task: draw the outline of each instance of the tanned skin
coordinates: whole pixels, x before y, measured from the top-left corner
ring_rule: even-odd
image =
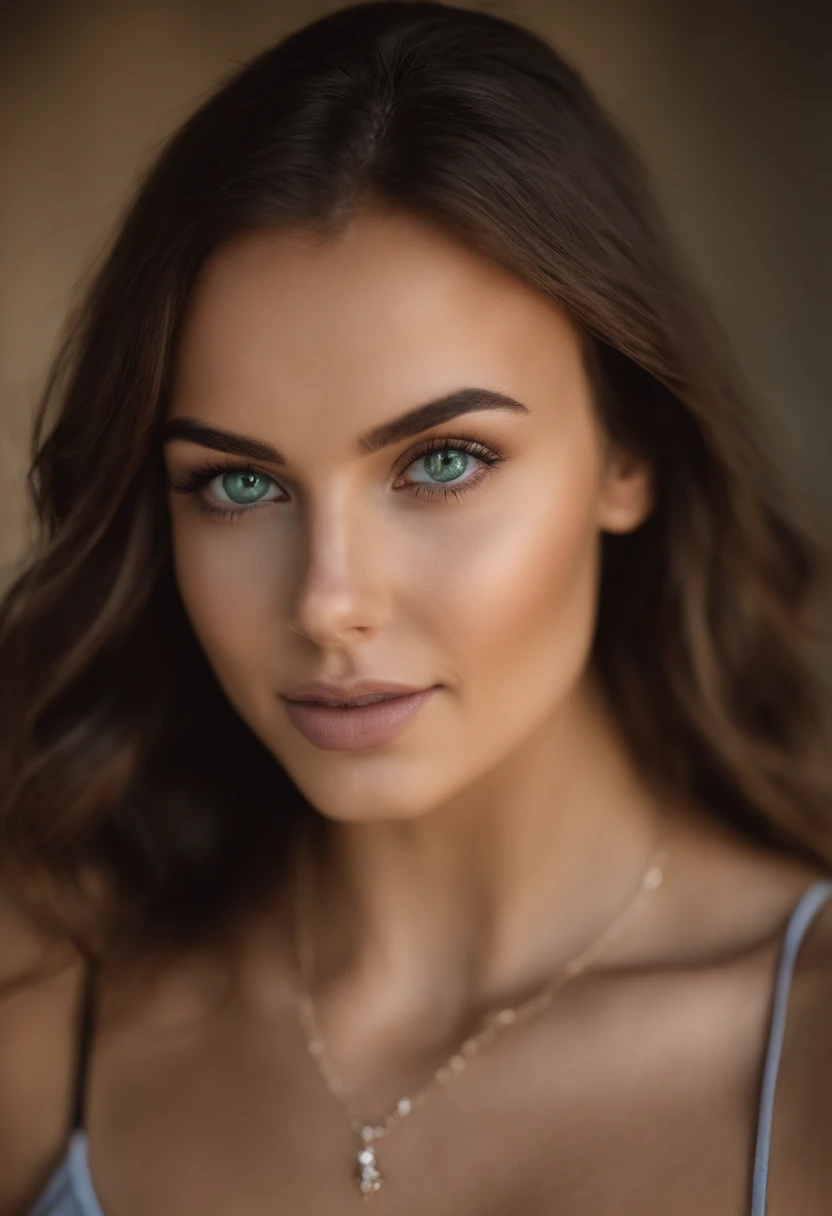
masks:
[[[169,491],[176,579],[195,632],[229,700],[325,819],[327,846],[315,860],[314,994],[327,1047],[357,1105],[372,1121],[426,1080],[487,1008],[523,999],[597,935],[630,899],[661,831],[670,833],[667,875],[654,900],[590,973],[565,988],[542,1016],[513,1030],[378,1146],[386,1187],[373,1201],[386,1216],[740,1216],[748,1210],[758,1092],[777,956],[787,918],[815,871],[729,832],[708,810],[661,792],[632,759],[589,661],[598,585],[600,534],[638,529],[653,509],[653,470],[610,443],[597,422],[576,330],[562,311],[538,292],[421,219],[379,210],[358,215],[340,236],[321,242],[302,232],[250,235],[222,248],[206,265],[188,305],[168,416],[271,445],[282,462],[230,456],[182,434],[165,444],[167,471],[177,483],[208,460],[260,474],[265,496],[229,521],[204,508],[230,506],[221,475],[191,495]],[[350,1179],[354,1136],[309,1058],[293,1004],[296,980],[285,890],[240,932],[230,965],[210,948],[126,979],[102,975],[86,1098],[91,1171],[105,1216],[356,1215],[364,1206]],[[0,1003],[0,1214],[25,1213],[66,1149],[82,967],[69,954],[59,974]],[[832,913],[822,912],[809,933],[796,971],[776,1109],[769,1201],[772,1216],[827,1216],[832,1200]],[[279,695],[302,682],[366,676],[439,687],[399,737],[380,747],[344,752],[315,747],[291,724]],[[367,452],[358,437],[426,403],[468,387],[504,394],[523,408],[481,408]],[[453,497],[436,488],[418,443],[463,439],[503,458],[491,465],[471,455]],[[0,911],[4,975],[36,959],[46,944],[10,907]]]

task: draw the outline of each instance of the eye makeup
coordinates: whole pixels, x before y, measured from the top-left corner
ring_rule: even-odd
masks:
[[[465,453],[477,462],[473,472],[463,480],[455,483],[427,482],[408,482],[393,485],[393,489],[406,491],[417,497],[433,499],[441,495],[445,501],[459,498],[477,488],[506,457],[505,452],[496,444],[487,445],[473,438],[441,436],[426,440],[407,453],[403,461],[398,462],[402,473],[434,452]],[[228,505],[212,501],[200,493],[210,482],[227,473],[247,473],[260,478],[281,490],[280,484],[270,475],[253,466],[232,460],[215,460],[196,467],[179,477],[168,475],[167,482],[171,492],[183,495],[197,495],[197,505],[202,512],[210,517],[227,522],[234,522],[255,509],[280,500],[276,498],[263,499],[247,504]]]

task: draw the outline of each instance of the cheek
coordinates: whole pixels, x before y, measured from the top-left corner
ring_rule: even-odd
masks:
[[[592,475],[582,482],[569,478],[554,485],[541,481],[511,496],[510,508],[494,514],[477,538],[469,536],[465,554],[459,553],[449,565],[450,574],[437,597],[435,620],[443,622],[444,647],[459,666],[459,688],[471,698],[469,709],[488,715],[497,705],[504,729],[507,698],[516,690],[531,713],[561,698],[580,675],[587,660],[595,623],[599,554]]]
[[[262,669],[269,656],[263,652],[264,643],[278,644],[275,627],[282,582],[281,553],[285,551],[284,543],[265,519],[260,526],[253,521],[225,524],[201,520],[183,510],[178,517],[172,511],[171,538],[177,584],[187,615],[211,665],[232,700],[239,706],[251,684],[251,673]]]

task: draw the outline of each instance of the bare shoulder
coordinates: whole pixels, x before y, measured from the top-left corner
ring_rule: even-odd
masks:
[[[773,1211],[798,1211],[808,1216],[828,1212],[832,1204],[832,987],[832,897],[819,907],[807,930],[797,957],[787,1010],[786,1026],[775,1100],[769,1192]]]
[[[674,913],[667,926],[684,957],[700,955],[704,958],[732,957],[751,952],[766,955],[779,940],[787,922],[803,893],[823,876],[820,866],[756,841],[704,811],[681,816],[673,824],[666,876]]]
[[[0,1216],[10,1216],[27,1210],[65,1149],[69,1125],[76,1036],[83,986],[83,966],[77,955],[49,940],[0,890]]]
[[[789,924],[805,893],[831,877],[821,866],[757,843],[708,816],[696,814],[680,822],[667,872],[668,896],[673,895],[669,931],[680,956],[693,961],[736,960],[750,978],[749,999],[759,1012],[747,1024],[754,1027],[752,1091],[746,1098],[755,1109],[759,1102],[765,1040],[770,1030],[774,984]],[[803,906],[811,915],[794,964],[775,1097],[769,1165],[767,1212],[825,1216],[832,1210],[832,920],[832,900]],[[742,1022],[742,1004],[726,1012],[731,1022]],[[763,1043],[756,1037],[759,1023]]]

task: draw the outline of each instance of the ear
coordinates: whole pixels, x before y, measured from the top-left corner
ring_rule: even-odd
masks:
[[[636,530],[648,517],[654,505],[654,480],[652,467],[647,461],[631,452],[611,446],[606,453],[598,512],[598,523],[601,530],[612,533],[626,533]]]

